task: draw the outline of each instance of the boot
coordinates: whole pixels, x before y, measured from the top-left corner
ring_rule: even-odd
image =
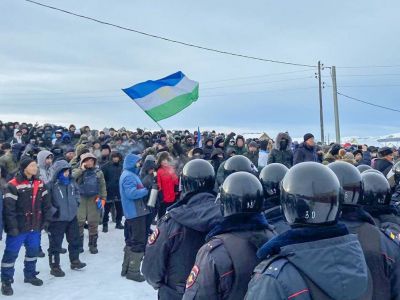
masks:
[[[59,254],[66,254],[67,253],[67,249],[63,248],[61,248],[59,252],[61,253]]]
[[[40,258],[44,258],[45,257],[45,253],[43,251],[41,246],[40,245],[38,255],[36,255]]]
[[[29,283],[35,286],[41,286],[43,285],[43,281],[35,276],[31,278],[26,278],[24,279],[24,283]]]
[[[129,250],[131,253],[130,259],[128,267],[128,271],[126,275],[126,278],[137,282],[141,282],[145,281],[145,278],[141,275],[140,270],[141,261],[144,255],[144,253],[132,252],[133,251]]]
[[[132,253],[128,247],[126,245],[124,248],[124,256],[122,266],[121,276],[123,277],[127,275],[129,263],[131,259],[131,253]]]
[[[124,229],[124,225],[122,225],[121,221],[118,221],[116,224],[116,229]]]
[[[109,224],[105,223],[104,222],[102,232],[107,233],[108,231],[108,225]]]
[[[65,275],[60,266],[60,254],[58,253],[54,254],[49,254],[49,260],[50,270],[50,274],[56,277],[64,277]]]
[[[97,235],[93,235],[89,236],[89,250],[91,254],[96,254],[98,253],[97,244],[98,235],[96,234]]]
[[[1,292],[4,296],[9,296],[13,295],[13,290],[11,285],[11,281],[4,281],[3,283],[2,281]]]
[[[53,265],[51,268],[50,274],[56,277],[64,277],[65,275],[65,271],[64,273],[59,265],[57,266],[58,265]]]
[[[71,269],[74,270],[79,270],[85,267],[86,267],[86,263],[81,262],[79,259],[78,259],[71,261]]]
[[[79,253],[83,253],[84,251],[83,245],[84,243],[84,235],[80,236],[80,242],[79,249]]]

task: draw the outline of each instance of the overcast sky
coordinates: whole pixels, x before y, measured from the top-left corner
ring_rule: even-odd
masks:
[[[91,126],[101,128],[108,126],[132,128],[158,128],[120,89],[143,81],[160,78],[180,70],[190,78],[200,82],[200,98],[195,104],[175,116],[160,122],[166,129],[187,128],[238,130],[245,132],[267,132],[272,135],[287,130],[292,136],[301,136],[307,131],[319,136],[318,82],[313,68],[289,66],[251,60],[212,53],[138,35],[37,6],[22,0],[0,0],[0,120],[38,121]],[[338,91],[357,98],[400,110],[399,94],[400,86],[400,50],[399,1],[213,1],[209,0],[195,1],[68,0],[38,0],[43,3],[135,29],[213,48],[266,58],[315,65],[319,59],[326,66],[337,65]],[[383,135],[399,131],[400,113],[380,109],[339,97],[342,135]],[[332,91],[329,69],[325,69],[322,76],[327,85],[323,91],[324,104],[325,132],[332,140],[334,133]],[[340,68],[341,66],[398,65],[392,68]]]

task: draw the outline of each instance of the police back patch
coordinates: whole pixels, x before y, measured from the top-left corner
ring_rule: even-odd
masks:
[[[193,286],[198,276],[199,272],[200,271],[198,266],[194,265],[187,279],[186,284],[186,289],[188,289]]]
[[[148,239],[148,244],[151,245],[155,243],[158,237],[160,232],[158,228],[156,228],[153,232]]]

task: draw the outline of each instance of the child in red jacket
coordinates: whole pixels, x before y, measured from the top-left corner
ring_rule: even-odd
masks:
[[[157,174],[157,181],[159,192],[161,196],[160,206],[158,212],[158,220],[165,214],[167,208],[175,202],[177,198],[177,189],[179,182],[175,169],[171,164],[172,160],[168,152],[160,152],[157,163],[158,167]]]

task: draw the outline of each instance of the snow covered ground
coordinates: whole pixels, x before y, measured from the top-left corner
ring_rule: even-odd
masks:
[[[6,299],[59,300],[79,300],[81,299],[90,300],[94,299],[99,300],[107,299],[108,300],[129,299],[140,300],[157,299],[157,292],[149,285],[145,282],[139,283],[128,280],[120,276],[124,245],[123,230],[115,230],[115,223],[109,223],[109,233],[99,233],[98,247],[99,252],[96,256],[89,253],[87,245],[88,239],[86,229],[85,232],[85,251],[80,257],[83,262],[87,263],[87,267],[80,271],[72,271],[69,266],[68,253],[61,256],[61,267],[67,275],[63,278],[56,278],[50,275],[47,252],[48,244],[48,238],[46,233],[42,233],[42,246],[46,254],[46,258],[38,258],[37,269],[41,273],[37,276],[44,281],[44,285],[39,288],[23,282],[23,263],[25,251],[22,247],[16,266],[16,270],[13,287],[14,291],[14,296],[6,298],[0,294],[0,299]],[[3,234],[3,241],[0,241],[0,255],[3,255],[5,241],[5,237]],[[64,238],[64,248],[67,248],[67,244]]]

